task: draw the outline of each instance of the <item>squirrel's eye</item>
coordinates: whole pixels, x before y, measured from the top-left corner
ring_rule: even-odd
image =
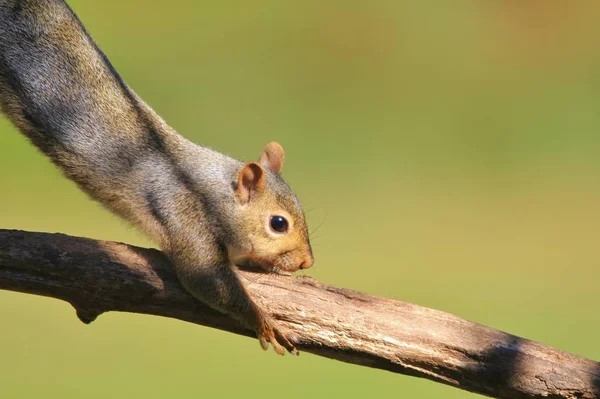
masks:
[[[282,233],[287,231],[288,229],[288,222],[284,217],[280,216],[271,216],[270,223],[271,228],[276,232]]]

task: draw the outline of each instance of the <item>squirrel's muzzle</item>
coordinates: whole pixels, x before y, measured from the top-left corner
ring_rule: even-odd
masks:
[[[311,256],[310,256],[299,265],[299,269],[307,269],[311,267],[314,263],[314,258]]]

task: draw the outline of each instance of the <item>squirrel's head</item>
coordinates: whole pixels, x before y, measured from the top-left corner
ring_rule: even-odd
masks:
[[[275,142],[267,144],[257,163],[249,163],[244,165],[233,184],[236,198],[240,207],[240,220],[242,224],[238,230],[241,236],[235,237],[235,243],[229,250],[229,255],[234,264],[251,263],[273,272],[291,272],[311,267],[314,261],[304,214],[298,199],[281,177],[280,172],[283,166],[285,154],[282,146]]]

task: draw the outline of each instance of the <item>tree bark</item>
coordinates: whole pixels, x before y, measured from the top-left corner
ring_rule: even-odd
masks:
[[[300,350],[337,360],[424,378],[480,394],[502,398],[600,398],[600,363],[560,351],[547,346],[468,321],[444,312],[323,284],[311,278],[260,274],[239,270],[240,275],[254,299],[276,319],[281,327],[292,334]],[[119,243],[71,237],[67,235],[0,230],[0,289],[10,290],[62,299],[73,305],[83,323],[89,323],[106,311],[122,311],[165,316],[248,336],[254,336],[253,332],[241,328],[236,322],[204,305],[189,295],[179,284],[169,262],[160,251],[140,248]]]

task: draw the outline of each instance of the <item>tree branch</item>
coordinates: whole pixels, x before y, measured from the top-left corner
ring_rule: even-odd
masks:
[[[282,328],[294,334],[299,350],[351,363],[429,379],[469,391],[500,398],[600,398],[600,364],[524,339],[473,323],[446,313],[410,304],[325,285],[307,277],[294,278],[239,271],[254,299],[277,319]],[[157,250],[139,248],[119,243],[72,237],[66,235],[0,230],[0,288],[62,299],[72,304],[82,322],[89,323],[102,313],[109,311],[123,311],[171,317],[247,336],[254,336],[253,332],[242,329],[237,323],[207,307],[187,294],[179,284],[167,259]]]

